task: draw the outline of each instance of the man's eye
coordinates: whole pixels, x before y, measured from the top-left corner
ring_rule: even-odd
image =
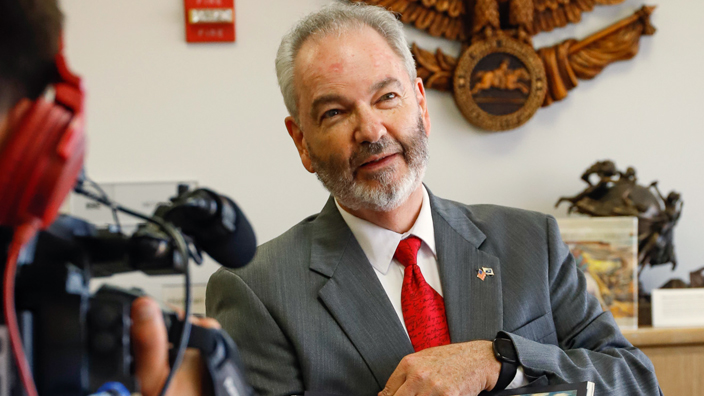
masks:
[[[395,93],[391,92],[382,96],[381,100],[391,100],[396,98],[399,96]]]
[[[330,118],[340,114],[340,110],[336,109],[332,109],[325,112],[324,112],[321,118],[324,119]]]

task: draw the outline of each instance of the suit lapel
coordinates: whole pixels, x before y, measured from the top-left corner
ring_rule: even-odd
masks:
[[[502,327],[502,306],[500,262],[497,257],[486,253],[479,249],[486,237],[456,204],[436,198],[429,192],[431,204],[439,270],[442,285],[451,340],[455,343],[479,339],[492,339]],[[483,267],[492,268],[495,275],[486,277],[484,281],[477,278],[477,270]]]
[[[355,346],[373,374],[379,386],[383,387],[401,359],[414,351],[389,299],[361,248],[335,206],[334,200],[331,196],[326,205],[316,220],[311,251],[311,270],[329,278],[318,294],[321,300],[335,320]],[[439,271],[442,285],[451,340],[455,343],[479,339],[492,339],[502,327],[502,317],[501,272],[499,259],[478,249],[486,237],[456,204],[437,198],[428,190],[431,204]],[[482,281],[476,277],[478,269],[483,267],[492,268],[496,275],[487,277]]]
[[[384,290],[360,246],[339,213],[331,196],[325,207],[316,220],[311,253],[311,269],[329,278],[325,285],[319,290],[319,297],[337,322],[355,346],[375,377],[379,387],[383,387],[401,359],[406,355],[415,352]]]

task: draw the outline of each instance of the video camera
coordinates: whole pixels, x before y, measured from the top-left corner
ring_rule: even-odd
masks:
[[[113,225],[101,228],[74,217],[62,215],[47,229],[38,233],[19,255],[16,282],[15,304],[22,342],[40,395],[128,395],[139,390],[134,375],[134,364],[130,342],[130,311],[132,302],[144,293],[137,289],[128,290],[105,285],[91,295],[89,288],[90,279],[131,271],[141,271],[148,275],[185,274],[186,318],[190,313],[190,279],[188,263],[191,258],[200,265],[203,250],[220,263],[229,267],[241,267],[251,260],[256,249],[254,233],[246,218],[232,200],[207,189],[188,190],[188,186],[179,186],[178,194],[167,203],[159,205],[152,216],[146,216],[115,204],[104,195],[89,191],[85,182],[80,181],[74,191],[109,206],[115,212],[120,211],[146,220],[129,236]],[[172,367],[178,367],[186,346],[200,349],[210,375],[215,396],[252,395],[244,379],[242,366],[234,342],[221,330],[200,328],[178,318],[175,312],[165,309],[164,316],[170,342],[174,345],[171,355]],[[19,396],[24,394],[17,372],[12,369],[7,380],[0,379],[0,396],[8,395]],[[14,366],[7,342],[3,341],[0,353],[0,369]],[[10,229],[3,229],[0,238],[3,248],[12,237]],[[0,334],[0,338],[7,338],[7,332]]]

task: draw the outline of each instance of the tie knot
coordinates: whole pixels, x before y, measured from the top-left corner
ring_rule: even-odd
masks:
[[[394,257],[405,267],[411,266],[417,264],[417,254],[419,249],[421,245],[421,239],[415,236],[409,236],[408,238],[401,240],[396,250]]]

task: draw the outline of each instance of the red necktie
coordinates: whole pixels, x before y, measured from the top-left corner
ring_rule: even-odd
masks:
[[[421,244],[421,240],[413,235],[400,242],[394,256],[405,267],[401,298],[402,312],[409,336],[415,351],[417,352],[427,348],[449,344],[450,340],[443,298],[426,282],[417,264],[417,254]]]

